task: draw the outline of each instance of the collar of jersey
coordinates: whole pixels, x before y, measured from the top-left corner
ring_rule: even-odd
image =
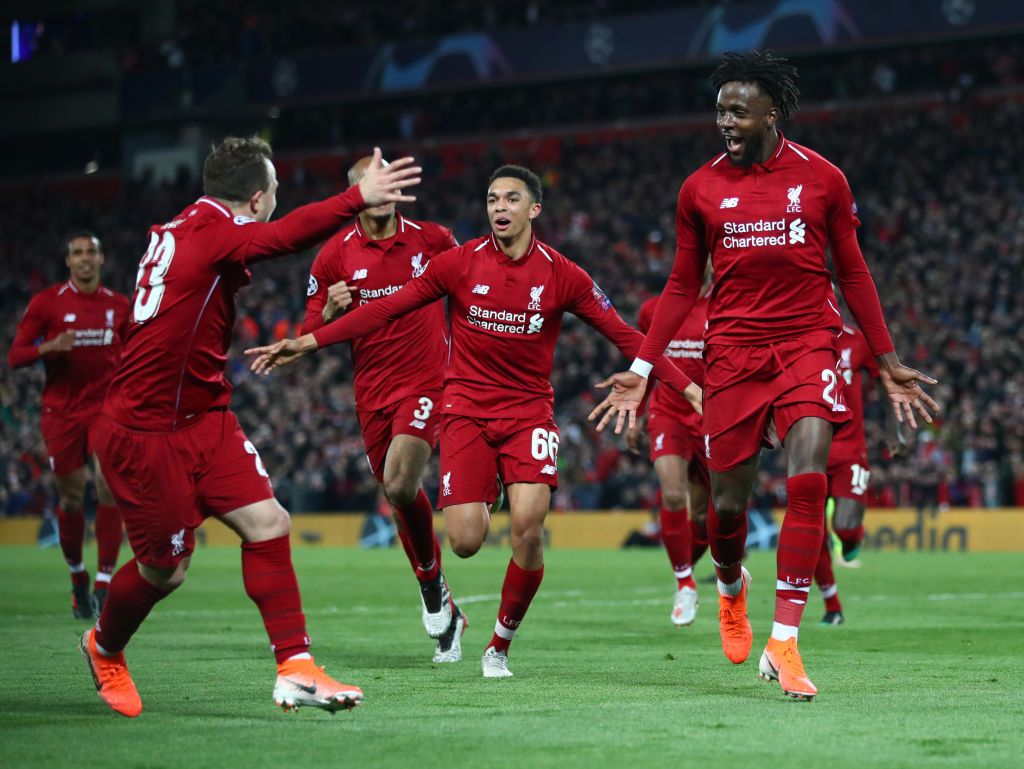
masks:
[[[774,168],[783,152],[786,147],[787,141],[781,131],[778,131],[779,137],[778,145],[774,153],[764,163],[758,164],[766,171],[770,172],[774,170]]]
[[[516,260],[512,260],[508,255],[503,252],[497,242],[495,236],[492,231],[488,238],[491,244],[492,249],[495,254],[505,258],[510,262],[515,263],[523,263],[534,251],[538,241],[535,234],[531,234],[531,239],[529,247],[523,256]]]
[[[405,219],[400,213],[396,213],[397,221],[397,225],[395,234],[389,238],[381,240],[375,240],[368,237],[360,225],[358,215],[353,222],[354,228],[357,236],[364,245],[373,245],[382,250],[388,250],[390,246],[386,249],[381,246],[382,243],[388,242],[392,245],[405,243],[404,233],[406,232]]]

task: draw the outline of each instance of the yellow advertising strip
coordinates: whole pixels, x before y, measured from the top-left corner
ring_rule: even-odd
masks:
[[[868,512],[865,522],[867,549],[885,551],[1024,552],[1024,508],[954,509],[941,512],[921,512],[911,509],[881,509]],[[554,548],[619,548],[631,533],[643,529],[653,518],[647,511],[550,513],[545,524],[545,545]],[[292,540],[296,546],[359,546],[368,517],[361,514],[300,514],[292,518]],[[38,541],[40,518],[0,518],[0,545],[33,545]],[[208,520],[197,532],[198,546],[235,545],[239,541],[234,533],[216,520]],[[497,513],[492,518],[488,545],[509,547],[508,513]],[[443,518],[439,515],[434,519],[440,535],[444,535]],[[775,520],[781,522],[781,511],[776,511]]]

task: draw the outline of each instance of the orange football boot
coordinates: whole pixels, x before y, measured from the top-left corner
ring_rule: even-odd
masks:
[[[95,640],[95,627],[83,633],[80,642],[80,649],[87,662],[99,696],[108,706],[116,712],[128,717],[138,717],[142,711],[142,701],[128,670],[123,651],[110,656],[99,653]]]
[[[288,712],[303,706],[317,707],[333,713],[339,710],[348,710],[362,704],[364,694],[359,687],[339,682],[327,675],[322,667],[317,666],[312,658],[286,660],[278,665],[278,673],[273,692],[274,703]]]
[[[785,695],[798,700],[812,701],[818,691],[806,674],[797,645],[797,640],[794,636],[784,642],[770,637],[759,663],[759,676],[766,681],[778,681]]]
[[[737,596],[724,596],[719,593],[719,618],[721,642],[724,654],[733,664],[742,664],[749,656],[753,639],[752,631],[747,612],[747,598],[751,577],[746,568],[742,566],[742,589]]]

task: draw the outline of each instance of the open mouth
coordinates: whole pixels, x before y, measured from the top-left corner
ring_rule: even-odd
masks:
[[[733,155],[739,154],[742,152],[744,145],[744,141],[737,136],[725,134],[723,136],[725,140],[727,151]]]
[[[494,228],[499,231],[504,231],[508,229],[511,225],[511,220],[506,217],[497,217],[494,221]]]

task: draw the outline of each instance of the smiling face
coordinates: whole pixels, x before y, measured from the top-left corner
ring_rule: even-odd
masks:
[[[717,126],[725,140],[727,152],[732,163],[749,168],[753,163],[767,160],[766,156],[779,114],[771,98],[755,83],[733,81],[723,85],[719,92],[716,106]]]
[[[513,177],[498,177],[491,184],[487,193],[487,209],[489,222],[496,237],[504,242],[513,242],[531,229],[532,221],[540,214],[541,205],[533,200],[524,181]]]

